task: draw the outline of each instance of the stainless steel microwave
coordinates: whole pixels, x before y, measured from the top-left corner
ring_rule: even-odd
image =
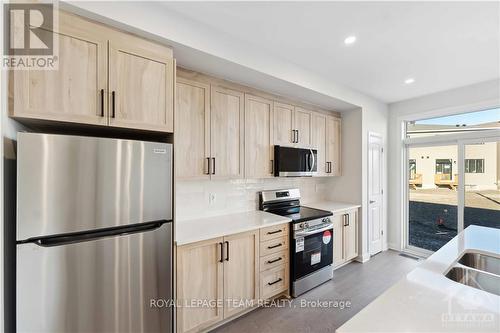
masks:
[[[317,170],[317,150],[313,149],[302,148],[286,147],[275,145],[274,148],[274,156],[275,160],[274,167],[274,176],[289,177],[312,176]]]

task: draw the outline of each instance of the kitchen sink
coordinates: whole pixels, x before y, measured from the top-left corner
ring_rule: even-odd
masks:
[[[446,277],[456,282],[495,294],[500,296],[500,276],[493,274],[484,272],[476,269],[471,269],[466,267],[454,266],[446,275]]]
[[[500,259],[492,256],[473,252],[469,252],[464,254],[459,260],[458,263],[468,267],[475,268],[475,269],[495,274],[500,276]]]

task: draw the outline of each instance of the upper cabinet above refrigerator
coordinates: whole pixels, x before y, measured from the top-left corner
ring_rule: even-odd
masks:
[[[130,35],[64,12],[59,12],[59,24],[52,32],[58,42],[58,70],[16,70],[9,73],[10,116],[21,121],[44,120],[93,125],[98,125],[166,132],[173,132],[174,75],[175,69],[172,49],[135,36]]]

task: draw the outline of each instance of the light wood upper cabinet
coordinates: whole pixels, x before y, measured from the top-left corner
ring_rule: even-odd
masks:
[[[256,302],[259,297],[259,230],[247,232],[224,237],[224,241],[226,245],[226,257],[224,263],[224,318],[230,317],[246,309],[250,301]]]
[[[243,178],[244,170],[244,94],[241,92],[216,86],[211,86],[211,168],[212,178]]]
[[[176,108],[175,127],[174,131],[176,148],[175,162],[177,166],[176,171],[176,175],[179,179],[188,178],[210,178],[208,166],[210,155],[210,85],[179,78],[176,84]]]
[[[327,148],[326,159],[330,164],[329,171],[329,175],[336,176],[341,176],[341,119],[334,117],[328,117],[327,122]]]
[[[115,126],[169,132],[173,132],[173,88],[174,66],[171,49],[136,37],[116,32],[109,42],[109,69],[110,111],[110,125]]]
[[[273,116],[274,124],[274,145],[290,146],[294,145],[294,107],[290,105],[276,102],[274,102],[274,112]]]
[[[294,122],[294,126],[297,131],[297,136],[295,141],[297,145],[302,148],[306,148],[311,147],[312,143],[312,130],[311,132],[312,124],[312,120],[313,114],[312,112],[299,107],[295,107]]]
[[[221,253],[221,249],[223,245],[223,237],[213,239],[196,243],[181,246],[177,248],[177,301],[182,303],[186,301],[187,305],[192,300],[204,300],[218,304],[223,301],[223,265]],[[197,332],[214,324],[223,319],[223,307],[207,307],[203,306],[197,307],[186,307],[182,306],[177,308],[177,332]]]
[[[323,176],[328,175],[328,167],[326,159],[327,132],[327,116],[323,114],[319,113],[314,113],[312,123],[312,147],[317,150],[317,176]]]
[[[245,177],[250,178],[264,178],[273,176],[273,110],[273,101],[247,94],[245,96]]]
[[[10,116],[18,118],[39,119],[101,125],[107,125],[107,111],[105,106],[107,102],[107,41],[105,28],[75,16],[60,12],[58,30],[53,31],[59,43],[59,70],[14,70],[9,72],[10,84],[9,90],[10,106]]]
[[[174,76],[174,61],[171,48],[125,33],[65,12],[60,12],[58,29],[53,31],[59,43],[57,70],[24,70],[12,71],[9,76],[10,116],[23,120],[33,119],[59,121],[95,125],[107,125],[118,127],[168,132],[173,132]]]

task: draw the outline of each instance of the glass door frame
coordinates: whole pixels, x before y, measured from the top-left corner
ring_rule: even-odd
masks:
[[[402,161],[403,168],[402,172],[404,185],[402,208],[404,218],[403,225],[403,252],[423,257],[428,257],[434,252],[429,250],[416,247],[409,244],[409,170],[408,165],[410,148],[455,145],[457,146],[458,185],[457,190],[457,234],[464,230],[464,221],[465,197],[465,145],[497,141],[500,141],[500,137],[497,131],[482,131],[475,133],[467,133],[459,135],[452,134],[448,135],[413,138],[407,138],[403,139],[403,146]]]

